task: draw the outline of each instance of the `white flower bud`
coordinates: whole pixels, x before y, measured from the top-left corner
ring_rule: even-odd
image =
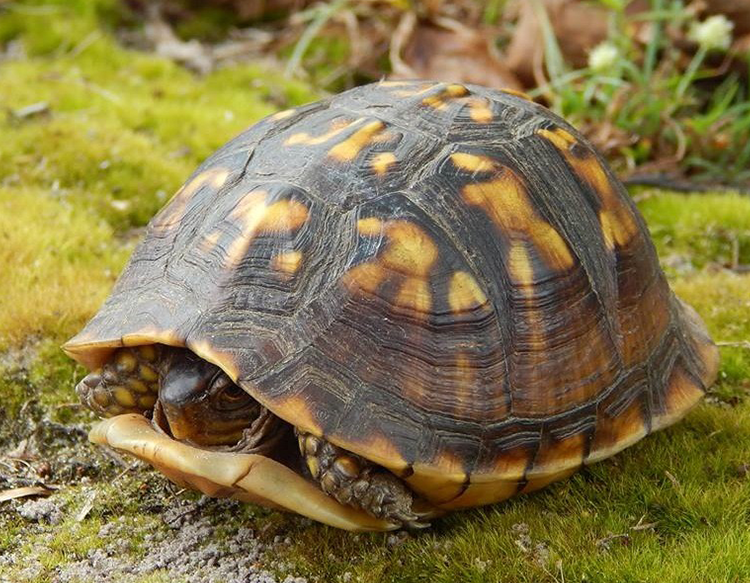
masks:
[[[616,64],[620,56],[618,49],[610,43],[604,42],[593,48],[589,54],[588,61],[589,66],[595,73],[604,73],[609,72]]]
[[[735,24],[730,21],[723,15],[714,15],[701,22],[693,23],[688,36],[693,41],[697,43],[705,50],[720,49],[727,50],[732,42],[732,30]]]

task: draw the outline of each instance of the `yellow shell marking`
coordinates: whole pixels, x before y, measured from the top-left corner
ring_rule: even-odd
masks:
[[[447,86],[440,92],[424,98],[422,101],[423,104],[439,110],[444,110],[447,106],[447,100],[451,98],[455,98],[467,96],[469,94],[469,90],[465,86],[458,84],[452,84]]]
[[[506,169],[502,169],[497,177],[490,181],[467,184],[463,190],[464,199],[469,204],[481,207],[501,231],[510,238],[514,245],[511,249],[511,255],[521,253],[514,244],[531,240],[550,267],[560,269],[570,268],[573,264],[574,260],[567,244],[551,225],[538,216],[532,205],[524,186],[514,173]],[[516,275],[520,283],[528,283],[531,276],[529,269],[520,264]],[[487,163],[482,160],[482,168]]]
[[[601,200],[601,209],[599,213],[599,218],[603,236],[606,244],[609,249],[626,246],[633,237],[638,232],[635,220],[631,212],[618,198],[611,182],[604,169],[593,154],[587,151],[586,157],[579,157],[573,154],[571,149],[577,142],[574,136],[559,127],[553,130],[541,129],[537,133],[547,139],[562,153],[566,160],[580,177],[584,179],[599,196]]]
[[[467,272],[461,271],[457,271],[452,276],[449,285],[449,304],[453,313],[458,313],[468,311],[485,304],[487,302],[487,298],[475,278]]]
[[[380,153],[373,157],[371,162],[371,166],[374,172],[379,175],[383,175],[386,174],[390,167],[396,162],[396,158],[394,154],[389,152],[383,152],[385,153]]]
[[[580,467],[583,463],[583,457],[587,439],[587,435],[583,433],[578,433],[567,438],[543,444],[535,458],[533,467],[526,474],[527,479],[543,476],[549,476]]]
[[[428,280],[420,278],[408,278],[401,286],[395,300],[397,305],[410,308],[414,311],[426,314],[430,312],[432,300]]]
[[[357,123],[360,120],[350,121],[336,120],[331,126],[329,131],[319,136],[312,136],[306,132],[302,132],[291,135],[285,142],[285,145],[318,145],[326,142],[342,132],[347,128]]]
[[[471,119],[475,122],[483,124],[491,122],[493,119],[493,113],[487,100],[483,99],[472,99],[469,103],[469,111]]]
[[[257,191],[248,194],[243,197],[235,208],[230,214],[229,217],[241,222],[241,233],[232,243],[228,248],[225,262],[225,266],[229,266],[233,265],[241,259],[246,253],[260,225],[264,218],[267,208],[265,201],[267,195],[266,191]]]
[[[283,110],[272,115],[269,119],[273,121],[279,121],[287,118],[293,115],[297,110],[293,108],[291,109]]]
[[[386,127],[383,122],[376,120],[366,124],[355,132],[348,138],[332,147],[329,151],[329,156],[343,162],[352,160],[359,154],[361,150],[371,142],[374,136],[382,131]]]
[[[703,398],[704,394],[701,385],[687,375],[680,365],[676,365],[673,369],[671,373],[666,391],[666,412],[653,420],[652,429],[659,429],[668,426],[672,424],[681,418],[695,405]]]
[[[275,403],[274,411],[288,421],[301,429],[318,437],[322,437],[322,430],[319,424],[315,420],[315,418],[307,401],[301,396],[297,395],[288,397]]]
[[[533,266],[528,251],[523,243],[515,243],[511,246],[508,258],[508,270],[510,275],[514,282],[523,286],[529,291],[534,282],[534,275]]]
[[[590,452],[585,461],[588,464],[607,458],[638,441],[648,433],[648,429],[644,420],[640,405],[636,401],[614,418],[599,412]]]
[[[521,91],[509,88],[500,89],[501,92],[521,98],[531,102],[533,101],[531,97],[527,94]]]
[[[207,253],[213,250],[216,246],[222,235],[221,231],[217,230],[203,237],[199,245],[200,249]]]
[[[416,225],[406,220],[395,220],[384,223],[375,217],[359,219],[357,226],[359,233],[365,236],[377,236],[384,232],[388,242],[382,254],[373,260],[353,267],[344,277],[344,283],[351,289],[359,289],[374,294],[392,271],[405,277],[395,298],[396,305],[410,308],[418,313],[429,313],[432,305],[432,298],[428,280],[429,274],[438,256],[438,248],[426,232]]]
[[[298,271],[302,261],[302,253],[299,251],[292,251],[280,254],[274,257],[272,264],[274,269],[288,276],[292,276]]]
[[[414,86],[414,82],[404,82],[400,85],[403,87],[412,86],[412,88],[406,89],[398,89],[392,92],[394,96],[401,97],[411,97],[426,93],[435,86],[435,84],[429,83],[424,83]],[[396,82],[392,82],[394,87]]]
[[[469,172],[494,172],[498,170],[496,163],[488,157],[459,152],[451,154],[451,161],[459,169]]]
[[[383,224],[381,220],[375,217],[368,217],[357,220],[357,228],[360,235],[370,237],[379,236],[383,228]]]
[[[434,503],[443,503],[453,499],[463,490],[467,475],[463,461],[457,456],[446,451],[438,453],[429,465],[418,463],[413,464],[414,474],[406,480],[417,492],[421,493],[429,500]]]
[[[205,185],[209,185],[216,189],[222,187],[229,175],[229,170],[225,168],[213,168],[203,172],[197,176],[178,190],[164,209],[155,219],[154,224],[157,228],[165,228],[173,226],[181,220],[184,214],[187,203],[196,192]]]
[[[308,219],[308,208],[303,204],[294,200],[280,200],[268,205],[264,202],[267,195],[266,191],[256,191],[245,196],[229,215],[241,223],[241,233],[232,243],[227,251],[226,265],[232,265],[239,261],[246,253],[252,241],[258,233],[289,233],[299,229]]]
[[[147,327],[137,331],[123,335],[121,339],[122,346],[137,346],[145,344],[149,344],[158,343],[178,347],[184,346],[184,339],[173,332],[168,330],[159,330],[153,327]],[[140,378],[144,378],[143,373]]]
[[[406,275],[425,278],[428,274],[438,257],[438,248],[426,232],[413,223],[403,220],[395,220],[386,224],[386,234],[389,240],[389,244],[381,257],[383,264],[390,269]]]
[[[239,376],[239,371],[234,359],[230,353],[221,352],[214,349],[212,345],[206,340],[192,340],[188,342],[188,348],[199,357],[222,368],[227,375],[236,383]]]
[[[377,262],[371,262],[358,265],[350,269],[344,276],[344,283],[351,289],[360,289],[373,295],[385,279],[387,274],[384,268]]]
[[[257,227],[260,232],[268,233],[281,232],[292,232],[297,230],[307,221],[308,215],[308,208],[303,204],[294,200],[280,200],[272,204],[265,208],[265,212]]]
[[[390,439],[382,434],[371,431],[367,436],[363,436],[363,440],[355,445],[361,445],[361,447],[351,447],[353,453],[363,452],[367,451],[367,459],[375,463],[383,466],[392,471],[398,475],[404,470],[408,468],[408,463],[403,457],[401,453]]]

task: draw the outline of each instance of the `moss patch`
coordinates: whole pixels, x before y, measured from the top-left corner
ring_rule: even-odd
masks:
[[[641,196],[646,197],[640,205],[668,273],[676,274],[713,264],[727,267],[738,264],[750,264],[750,198],[736,194],[682,194],[650,190],[642,192]]]

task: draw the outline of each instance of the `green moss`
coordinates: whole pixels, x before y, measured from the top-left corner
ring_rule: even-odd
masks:
[[[0,7],[0,42],[6,42],[22,37],[27,54],[34,56],[45,55],[55,52],[62,54],[79,49],[82,43],[89,40],[91,35],[100,35],[102,27],[109,27],[123,15],[123,5],[115,0],[28,0]]]
[[[639,206],[646,219],[662,259],[672,274],[691,268],[701,268],[710,263],[729,266],[734,262],[750,264],[750,199],[738,194],[681,194],[657,191],[644,191],[641,195],[646,197]]]
[[[82,209],[74,209],[71,204],[41,188],[0,188],[0,237],[3,241],[0,251],[0,287],[4,301],[0,316],[0,349],[22,345],[27,338],[34,336],[62,338],[77,329],[101,302],[123,264],[128,250],[114,244],[110,227],[95,215]]]
[[[110,38],[100,37],[76,58],[63,58],[48,62],[29,61],[9,64],[0,70],[0,84],[15,88],[0,95],[0,107],[14,111],[32,103],[45,102],[49,107],[50,115],[22,121],[10,117],[0,125],[0,136],[5,134],[13,138],[0,142],[0,173],[22,184],[30,183],[67,192],[70,201],[92,209],[117,228],[144,224],[200,162],[222,144],[252,122],[276,109],[272,99],[285,105],[311,100],[312,95],[294,84],[282,83],[268,72],[249,66],[219,72],[199,81],[172,63],[116,49]],[[280,92],[271,92],[275,83],[283,88]]]

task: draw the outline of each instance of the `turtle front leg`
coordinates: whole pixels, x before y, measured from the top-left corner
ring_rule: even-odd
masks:
[[[297,431],[299,447],[311,475],[319,484],[324,492],[343,504],[362,509],[372,516],[412,528],[422,528],[430,525],[422,520],[422,516],[413,510],[414,494],[405,483],[386,469],[311,434]]]
[[[132,348],[120,348],[113,353],[112,357],[102,368],[92,372],[78,383],[76,390],[81,402],[101,417],[110,417],[126,413],[145,413],[152,409],[157,399],[159,387],[159,371],[163,357],[164,348],[158,345],[146,345]]]

